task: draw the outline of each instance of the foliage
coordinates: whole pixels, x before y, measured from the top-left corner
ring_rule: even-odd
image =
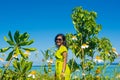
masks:
[[[53,46],[53,48],[45,50],[46,51],[41,51],[43,55],[44,59],[42,60],[44,64],[43,65],[44,73],[47,74],[52,72],[52,71],[53,57],[55,52],[53,51],[55,51],[54,48]],[[48,67],[47,68],[47,66],[48,66]]]
[[[26,76],[27,72],[32,68],[32,62],[26,60],[22,58],[21,57],[20,61],[14,60],[13,63],[14,71],[12,71],[16,74],[15,75],[13,75],[17,77],[16,79],[20,79],[18,78],[22,76],[24,76],[22,77]],[[19,76],[19,77],[18,77],[18,76]]]
[[[70,68],[71,72],[71,75],[72,75],[73,72],[75,76],[71,76],[71,77],[71,80],[115,80],[113,79],[119,80],[120,78],[120,73],[117,72],[117,68],[118,69],[120,65],[115,69],[114,73],[114,77],[110,78],[109,76],[105,76],[104,74],[107,67],[115,60],[118,55],[115,48],[113,48],[111,43],[109,39],[105,37],[101,38],[98,37],[98,35],[102,27],[101,25],[96,23],[97,13],[93,11],[91,12],[85,10],[84,11],[82,7],[77,7],[73,9],[71,17],[72,17],[73,22],[76,33],[68,33],[66,34],[66,38],[69,49],[71,49],[73,54],[75,55],[75,58],[73,58],[69,60],[68,64]],[[32,62],[28,60],[30,51],[34,51],[37,49],[35,48],[28,48],[27,46],[31,45],[34,41],[35,40],[29,40],[30,35],[26,32],[22,34],[18,31],[15,32],[13,37],[10,31],[8,33],[8,37],[5,36],[4,39],[9,45],[10,46],[0,49],[0,52],[3,53],[9,51],[8,57],[7,57],[6,61],[8,61],[6,65],[3,66],[4,69],[0,69],[0,80],[45,80],[53,80],[55,79],[54,74],[52,71],[53,58],[54,52],[56,50],[50,49],[48,49],[44,51],[41,51],[43,55],[44,59],[42,59],[43,63],[43,69],[44,73],[36,72],[38,71],[31,70],[32,66]],[[13,69],[11,69],[9,68],[11,61],[12,63]],[[79,63],[74,59],[77,58],[79,58]],[[101,62],[105,65],[98,65],[100,61]],[[79,72],[78,76],[76,76],[76,72],[78,71]],[[0,58],[1,60],[3,59],[1,58]],[[25,53],[23,52],[26,51]],[[26,53],[27,51],[27,55]],[[97,64],[97,68],[96,66]]]
[[[25,47],[30,45],[35,41],[33,40],[29,40],[29,36],[30,37],[28,33],[26,32],[22,34],[19,33],[19,31],[16,31],[14,35],[14,37],[12,37],[12,35],[10,31],[8,33],[8,38],[5,36],[4,35],[4,39],[9,45],[9,47],[4,48],[0,49],[0,51],[1,53],[6,52],[9,50],[11,50],[10,53],[9,52],[7,59],[5,60],[9,62],[5,65],[5,66],[3,71],[1,79],[3,80],[6,79],[4,80],[10,79],[14,79],[12,80],[17,79],[23,80],[22,79],[24,80],[25,79],[27,75],[26,75],[31,68],[32,66],[32,62],[28,61],[29,53],[30,51],[34,51],[37,49],[35,48],[31,48]],[[13,64],[14,70],[10,70],[8,69],[10,65],[10,64],[13,60],[12,66]],[[23,52],[24,50],[25,52],[25,53]],[[20,55],[22,56],[19,56]]]
[[[97,13],[93,11],[92,12],[86,11],[88,10],[83,10],[83,8],[81,7],[78,7],[74,8],[72,12],[72,17],[71,15],[73,22],[76,33],[74,34],[71,33],[67,34],[66,35],[68,47],[72,50],[73,54],[75,54],[76,57],[80,59],[80,66],[79,70],[81,67],[82,71],[82,74],[85,74],[81,76],[83,77],[81,78],[85,80],[85,76],[89,75],[91,74],[91,70],[95,68],[93,67],[97,64],[95,62],[99,60],[104,62],[105,64],[108,63],[112,63],[117,56],[116,52],[114,51],[113,50],[112,45],[109,39],[105,38],[106,37],[102,38],[98,38],[98,34],[102,28],[102,26],[101,25],[96,23]],[[73,63],[69,64],[72,65],[72,64]],[[96,60],[95,58],[96,56]]]
[[[9,61],[15,53],[15,55],[19,55],[19,53],[22,57],[26,58],[25,53],[24,55],[23,50],[34,51],[37,49],[33,48],[27,48],[26,46],[32,45],[31,44],[35,41],[33,40],[29,40],[29,36],[30,37],[28,33],[26,32],[22,34],[21,35],[19,31],[17,31],[14,33],[14,37],[13,38],[10,30],[8,33],[8,39],[5,35],[4,38],[4,39],[9,45],[9,47],[4,48],[0,49],[0,52],[5,52],[11,49],[13,50],[11,51],[10,52],[6,60]]]
[[[79,69],[79,67],[77,63],[74,59],[70,59],[68,63],[68,65],[70,69],[71,73],[78,69]]]

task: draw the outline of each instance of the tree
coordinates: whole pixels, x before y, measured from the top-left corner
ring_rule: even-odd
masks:
[[[22,34],[19,33],[19,31],[17,31],[14,33],[14,37],[12,37],[12,35],[10,31],[8,33],[8,39],[5,35],[4,38],[4,39],[9,45],[10,46],[0,49],[1,54],[3,52],[5,52],[11,50],[10,53],[9,52],[7,59],[5,60],[9,62],[5,65],[4,69],[5,68],[3,72],[2,77],[0,79],[3,80],[5,79],[6,80],[9,76],[10,79],[12,75],[12,79],[16,78],[20,79],[24,78],[23,79],[27,78],[25,77],[27,72],[31,69],[32,65],[32,62],[31,62],[27,60],[29,55],[27,54],[29,53],[25,53],[23,52],[27,51],[25,52],[34,51],[37,49],[35,48],[28,48],[27,46],[31,45],[34,41],[35,40],[29,40],[29,36],[30,37],[28,33],[26,32]],[[13,66],[15,70],[16,71],[8,70],[8,68],[13,59],[15,59],[13,62]],[[20,54],[21,56],[18,58],[18,57]],[[7,76],[8,74],[8,77]]]
[[[85,79],[85,75],[90,74],[90,71],[94,68],[95,64],[94,60],[95,56],[97,60],[103,60],[106,64],[106,62],[110,62],[110,63],[114,61],[114,60],[117,56],[116,52],[117,51],[113,50],[112,45],[109,39],[105,38],[106,37],[100,38],[99,39],[98,34],[102,28],[102,26],[101,25],[96,23],[97,13],[93,11],[90,12],[86,10],[82,10],[84,9],[81,7],[77,7],[73,9],[72,14],[72,19],[76,33],[74,34],[71,33],[67,34],[66,35],[68,47],[72,50],[73,54],[75,54],[76,57],[80,59],[80,67],[82,71],[83,77],[83,79]]]

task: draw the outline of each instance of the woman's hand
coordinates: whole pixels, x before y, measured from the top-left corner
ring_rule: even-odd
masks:
[[[63,71],[60,76],[61,76],[61,80],[65,80],[65,73]]]

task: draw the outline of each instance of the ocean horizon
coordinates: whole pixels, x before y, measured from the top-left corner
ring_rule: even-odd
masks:
[[[113,76],[117,73],[120,73],[120,67],[119,69],[120,66],[118,64],[120,63],[112,63],[112,64],[106,67],[104,71],[104,75],[103,73],[104,76],[115,77]],[[43,68],[43,66],[39,65],[34,65],[31,70],[36,70],[42,73],[44,73]],[[97,64],[93,70],[90,72],[94,72],[95,70],[98,66],[102,66],[104,64]],[[79,75],[83,74],[80,72],[82,71],[76,71],[72,74]],[[55,65],[52,65],[52,73],[56,72],[55,71]],[[49,66],[46,65],[45,67],[47,68]]]
[[[119,69],[120,66],[117,65],[120,63],[110,63],[112,64],[107,67],[106,68],[104,72],[104,76],[106,76],[113,77],[115,75],[115,71],[117,73],[120,73],[120,67]],[[35,70],[41,73],[44,73],[44,68],[43,70],[43,65],[33,65],[30,71]],[[75,71],[74,74],[75,75],[79,76],[78,75],[80,76],[82,74],[81,71]],[[102,66],[104,64],[97,64],[93,70],[90,72],[94,72],[98,66]],[[54,75],[55,69],[55,65],[50,65],[52,66],[51,71]],[[8,67],[13,70],[14,69],[13,66]],[[47,70],[48,68],[48,67],[46,64],[44,67],[46,67]],[[0,69],[5,69],[2,67],[0,67]]]

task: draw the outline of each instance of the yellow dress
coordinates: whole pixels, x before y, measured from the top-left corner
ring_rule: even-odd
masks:
[[[55,55],[56,59],[55,69],[56,71],[56,80],[62,80],[60,76],[62,71],[63,61],[63,55],[62,57],[63,52],[67,52],[68,54],[67,48],[66,47],[62,45],[63,46],[59,46],[61,47],[56,51]],[[70,70],[68,66],[68,64],[66,64],[65,76],[65,80],[70,80]]]

